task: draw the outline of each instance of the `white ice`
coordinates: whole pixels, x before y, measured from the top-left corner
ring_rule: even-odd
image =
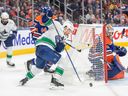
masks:
[[[128,76],[126,72],[125,76],[126,75],[124,79],[118,80],[108,81],[107,85],[103,82],[85,81],[81,83],[79,82],[76,83],[78,84],[65,84],[64,90],[49,90],[51,76],[47,74],[40,74],[31,80],[24,86],[18,86],[19,82],[22,78],[24,78],[26,72],[24,66],[24,62],[34,57],[33,53],[28,55],[14,56],[13,60],[16,64],[15,68],[11,68],[7,66],[5,62],[5,57],[4,59],[0,59],[0,96],[128,96],[127,92],[128,88]],[[127,67],[128,57],[126,56],[123,58],[122,56],[121,60],[123,64]],[[89,83],[92,82],[94,86],[93,87],[89,87]],[[77,79],[76,76],[75,78]]]

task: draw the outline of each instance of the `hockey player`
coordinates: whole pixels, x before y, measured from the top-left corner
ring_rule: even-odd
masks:
[[[105,63],[108,63],[108,78],[109,80],[118,79],[124,78],[124,71],[125,69],[121,63],[120,59],[118,58],[124,56],[125,56],[127,52],[126,48],[118,46],[116,46],[113,42],[113,36],[112,38],[114,31],[114,30],[110,24],[109,24],[105,27],[107,27],[106,39],[107,51],[107,62]]]
[[[42,8],[41,13],[40,15],[35,18],[34,22],[34,26],[35,26],[33,30],[31,31],[33,40],[35,40],[36,41],[43,33],[49,29],[48,25],[49,27],[52,23],[52,20],[56,19],[55,18],[55,17],[52,12],[52,9],[50,7],[46,6]],[[50,63],[46,65],[44,69],[45,72],[53,73],[54,71],[53,70],[49,70],[49,69],[52,65]],[[34,58],[28,61],[28,65],[27,66],[32,62],[36,61],[35,60]],[[27,67],[28,69],[29,71],[29,67]]]
[[[113,36],[112,38],[114,31],[114,30],[110,24],[109,23],[106,27],[106,38],[105,36],[106,42],[107,60],[104,62],[107,63],[108,67],[108,79],[119,79],[124,77],[124,68],[121,63],[119,57],[121,56],[125,56],[127,52],[126,48],[114,45],[113,40]],[[89,55],[89,59],[92,64],[93,64],[92,68],[93,69],[87,72],[87,74],[91,76],[94,76],[95,80],[103,80],[103,61],[102,63],[103,55],[102,57],[103,49],[102,47],[103,45],[101,41],[103,40],[102,37],[103,37],[101,33],[100,36],[95,40],[95,44],[90,50]]]
[[[52,14],[52,9],[50,7],[46,6],[47,7],[43,7],[41,11],[42,11],[40,15],[35,18],[34,22],[34,26],[35,26],[33,30],[31,31],[32,33],[33,39],[35,40],[41,36],[44,32],[48,30],[48,26],[52,24],[52,21],[50,20],[54,19],[53,12]],[[40,32],[41,27],[42,29]],[[42,28],[43,27],[45,28]]]
[[[13,44],[13,39],[17,38],[16,37],[17,32],[17,28],[13,20],[9,19],[9,16],[7,12],[3,12],[2,14],[1,12],[0,25],[0,44],[3,42],[7,48],[7,55],[6,62],[8,66],[14,67],[15,65],[15,64],[11,62],[12,56],[12,52],[13,54],[12,50]]]
[[[28,81],[33,78],[36,74],[40,73],[44,67],[48,64],[52,64],[51,65],[55,64],[59,65],[55,68],[55,71],[52,76],[51,83],[54,87],[62,87],[65,85],[61,83],[60,84],[59,78],[63,75],[64,71],[65,70],[61,67],[61,63],[63,65],[61,61],[63,61],[63,57],[62,59],[61,56],[60,51],[61,53],[64,49],[65,45],[62,37],[64,33],[66,35],[67,35],[71,33],[72,32],[74,28],[72,23],[68,21],[65,22],[63,28],[62,26],[59,22],[55,21],[54,22],[53,20],[54,24],[52,22],[50,26],[47,26],[45,27],[48,27],[48,30],[44,32],[43,30],[43,34],[36,40],[36,58],[35,62],[32,61],[34,60],[32,60],[26,63],[34,63],[32,64],[30,65],[35,65],[37,66],[32,66],[32,68],[29,67],[28,69],[30,69],[27,73],[25,78],[20,81],[21,85],[23,85]],[[43,26],[39,25],[36,27],[39,29],[38,27],[41,26],[40,31],[42,30],[41,28],[45,29],[44,28],[45,26]],[[57,32],[58,29],[59,35]],[[57,30],[55,28],[56,26]],[[26,64],[29,65],[31,64]]]

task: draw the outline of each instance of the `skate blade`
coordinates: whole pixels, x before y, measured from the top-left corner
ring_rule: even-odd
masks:
[[[16,66],[14,65],[15,66],[7,64],[7,67],[10,68],[14,68]]]
[[[49,89],[52,90],[64,90],[64,87],[63,86],[59,86],[59,87],[54,85],[50,85]]]
[[[17,87],[21,86],[25,86],[21,84],[23,83],[22,82],[18,82]]]

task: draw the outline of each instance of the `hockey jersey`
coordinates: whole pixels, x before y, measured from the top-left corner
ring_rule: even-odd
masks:
[[[14,33],[12,32],[17,30],[17,28],[13,20],[9,19],[7,24],[5,25],[4,26],[1,22],[1,18],[0,20],[0,39],[1,41],[5,41],[9,36],[9,35]]]
[[[33,38],[34,39],[36,40],[38,38],[45,32],[49,29],[49,27],[52,23],[52,19],[48,18],[45,14],[44,16],[40,15],[36,17],[34,21],[34,29],[30,32],[32,32]]]
[[[54,49],[56,46],[56,42],[55,38],[58,34],[55,28],[56,27],[58,31],[60,36],[63,36],[63,32],[62,29],[63,31],[62,26],[58,21],[52,21],[55,23],[48,26],[48,30],[46,32],[42,32],[44,33],[36,40],[36,46],[41,45],[46,45],[50,47],[52,49]],[[39,26],[43,28],[40,24],[38,27],[39,27]],[[54,26],[54,24],[55,24],[55,25]],[[40,30],[41,32],[41,29]]]

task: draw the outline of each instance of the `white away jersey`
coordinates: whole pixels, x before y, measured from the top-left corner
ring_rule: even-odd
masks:
[[[13,20],[9,19],[7,24],[5,25],[4,26],[1,22],[1,18],[0,21],[0,39],[1,41],[5,41],[9,36],[9,35],[13,33],[11,32],[17,30],[17,28]]]

